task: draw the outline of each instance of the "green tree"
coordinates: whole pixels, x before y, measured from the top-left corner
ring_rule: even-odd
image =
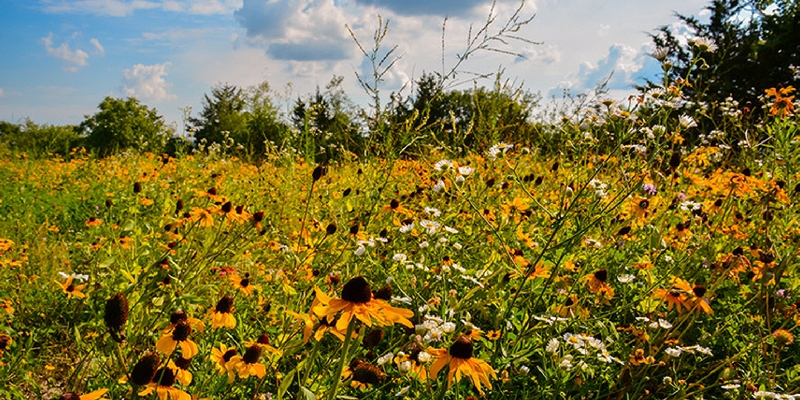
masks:
[[[335,75],[322,92],[318,88],[314,94],[305,99],[298,98],[292,110],[291,120],[298,132],[293,144],[298,149],[302,149],[307,158],[322,162],[339,157],[348,152],[363,156],[365,139],[359,124],[356,121],[353,105],[341,87],[343,77]]]
[[[651,38],[657,47],[667,50],[666,62],[671,66],[666,76],[671,82],[680,77],[688,80],[692,87],[685,87],[684,94],[690,100],[712,104],[722,103],[729,96],[743,103],[756,104],[759,96],[763,95],[765,89],[781,85],[798,85],[798,76],[789,68],[800,61],[800,4],[794,0],[713,0],[707,8],[710,12],[709,21],[705,23],[694,17],[680,15],[676,16],[688,26],[690,36],[712,41],[712,47],[700,46],[698,41],[683,44],[671,27],[661,27]]]
[[[196,142],[204,140],[209,144],[216,143],[222,144],[227,137],[241,144],[243,138],[248,137],[248,116],[246,112],[247,103],[241,88],[227,84],[222,84],[212,88],[211,95],[204,95],[203,108],[198,118],[190,118],[189,122],[196,130],[194,134]]]
[[[79,132],[86,135],[86,144],[89,149],[95,151],[101,156],[106,156],[129,149],[140,151],[161,152],[172,133],[171,129],[158,114],[156,110],[142,104],[135,98],[120,99],[107,96],[98,106],[100,111],[93,115],[86,118],[79,126]]]

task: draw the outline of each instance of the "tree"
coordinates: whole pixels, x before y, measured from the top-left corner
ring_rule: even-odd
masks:
[[[204,140],[209,143],[223,143],[226,137],[233,138],[236,142],[241,143],[241,139],[248,135],[246,108],[247,104],[241,88],[228,84],[213,86],[210,98],[208,94],[204,95],[203,108],[199,118],[190,118],[188,122],[196,128],[194,136],[197,142]]]
[[[365,138],[361,131],[359,124],[355,122],[353,105],[341,87],[343,76],[334,76],[322,93],[318,87],[315,93],[306,99],[298,98],[294,106],[291,118],[300,135],[294,144],[295,148],[302,149],[307,157],[322,162],[339,156],[344,152],[350,152],[356,154],[363,154]]]
[[[697,18],[677,15],[689,28],[689,34],[702,40],[683,44],[670,27],[661,27],[652,39],[656,47],[667,50],[666,62],[671,66],[666,76],[671,83],[680,77],[688,80],[692,87],[685,87],[684,95],[696,102],[704,102],[712,105],[721,103],[730,96],[744,104],[748,102],[755,104],[765,89],[778,86],[798,85],[798,77],[790,68],[800,57],[800,4],[794,0],[713,0],[707,8],[710,12],[709,23],[702,23]],[[697,45],[710,39],[711,46]]]
[[[100,111],[93,115],[87,117],[79,126],[79,132],[86,135],[86,144],[88,148],[95,151],[101,156],[106,156],[129,149],[140,151],[161,152],[164,148],[166,142],[172,134],[172,131],[156,111],[141,103],[135,98],[119,99],[107,96],[98,106]]]

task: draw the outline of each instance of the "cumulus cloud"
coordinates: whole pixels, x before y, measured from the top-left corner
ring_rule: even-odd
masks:
[[[59,47],[54,47],[53,42],[53,33],[51,32],[48,36],[41,39],[41,43],[44,45],[48,55],[60,59],[66,63],[65,70],[72,72],[76,72],[78,67],[87,65],[89,56],[85,51],[77,49],[73,51],[67,43],[62,43]]]
[[[51,0],[46,2],[44,7],[45,11],[53,13],[86,13],[98,15],[121,17],[131,15],[137,10],[159,9],[164,11],[183,12],[206,15],[219,14],[228,14],[241,5],[241,0],[187,0],[183,1],[173,0],[57,0]]]
[[[559,88],[551,92],[551,94],[559,94],[562,89],[571,89],[577,92],[583,92],[591,90],[604,83],[607,90],[630,90],[637,84],[643,83],[644,72],[652,70],[653,63],[648,55],[650,46],[644,45],[638,50],[630,46],[622,44],[614,44],[609,49],[607,55],[596,62],[582,62],[577,73],[570,74],[567,80],[560,83]]]
[[[123,82],[122,91],[126,96],[135,97],[139,99],[156,103],[168,100],[173,100],[177,98],[175,94],[171,93],[172,84],[165,81],[164,77],[167,73],[166,68],[172,64],[168,62],[161,64],[148,65],[138,64],[134,65],[132,69],[127,69],[123,71]]]
[[[407,0],[403,1],[389,0],[355,0],[356,4],[371,6],[388,9],[399,15],[425,15],[448,16],[456,16],[468,14],[477,7],[491,3],[491,1],[483,0]]]
[[[265,47],[267,53],[271,58],[279,60],[307,61],[324,60],[341,60],[353,56],[353,47],[344,26],[353,15],[347,15],[343,9],[330,0],[307,0],[291,2],[282,2],[259,0],[245,0],[240,8],[234,12],[235,19],[246,29],[247,37],[252,42]]]

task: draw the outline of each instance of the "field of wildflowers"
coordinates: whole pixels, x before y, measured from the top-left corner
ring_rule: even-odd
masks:
[[[483,151],[451,160],[444,150],[419,159],[388,158],[345,161],[321,167],[284,154],[258,166],[212,152],[173,158],[148,154],[124,154],[98,160],[77,149],[66,159],[33,160],[6,151],[0,164],[0,397],[11,399],[182,399],[489,398],[790,398],[800,387],[800,352],[794,341],[798,319],[798,219],[797,122],[791,90],[767,92],[764,122],[743,139],[731,140],[739,116],[732,106],[726,129],[697,133],[695,117],[675,111],[681,83],[643,94],[628,106],[605,100],[576,117],[560,120],[562,154],[543,154],[539,149],[501,142]],[[748,143],[748,137],[768,138],[758,143]]]

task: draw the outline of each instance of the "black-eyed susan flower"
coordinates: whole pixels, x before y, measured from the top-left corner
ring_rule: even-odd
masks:
[[[687,294],[692,293],[692,288],[685,280],[673,276],[671,288],[668,289],[658,288],[653,291],[653,298],[661,301],[667,304],[668,310],[671,310],[673,307],[679,312],[685,309],[687,310],[691,309],[691,305],[686,296]]]
[[[168,367],[161,367],[156,373],[152,382],[148,385],[146,389],[138,393],[141,396],[147,396],[155,392],[160,400],[192,400],[192,396],[184,391],[174,387],[174,385],[177,381],[177,377],[175,371]]]
[[[317,288],[317,306],[312,308],[315,314],[332,322],[337,314],[342,313],[336,325],[337,330],[345,331],[354,317],[368,326],[375,324],[379,326],[387,326],[398,322],[412,329],[413,325],[407,318],[413,316],[413,312],[409,310],[390,306],[385,300],[373,298],[369,283],[362,276],[357,276],[346,283],[343,288],[341,298],[331,298]]]
[[[69,276],[66,281],[62,284],[57,281],[56,282],[62,289],[65,294],[67,294],[68,298],[76,297],[77,298],[83,298],[87,297],[84,293],[80,292],[87,286],[87,284],[74,285],[74,276]]]
[[[155,353],[148,353],[139,359],[132,369],[130,376],[130,382],[136,385],[143,386],[149,384],[154,377],[158,369],[160,362],[160,357]]]
[[[350,386],[359,389],[367,389],[372,385],[378,385],[387,377],[377,366],[356,357],[343,372],[343,378],[351,378]]]
[[[225,327],[229,329],[235,328],[236,324],[236,320],[233,314],[233,298],[225,294],[217,303],[215,308],[208,313],[211,318],[211,324],[212,328],[216,328]]]
[[[109,390],[106,388],[102,388],[89,393],[83,395],[79,395],[74,392],[69,392],[62,394],[59,398],[59,400],[107,400],[102,396]]]
[[[162,333],[165,333],[172,330],[179,322],[184,322],[188,324],[195,330],[202,332],[204,331],[204,325],[202,321],[198,319],[194,318],[190,318],[183,310],[179,310],[174,312],[170,316],[170,324],[164,329]]]
[[[253,344],[246,349],[245,353],[241,356],[237,355],[232,357],[230,361],[232,369],[236,371],[239,377],[243,379],[247,378],[251,376],[255,376],[262,379],[266,374],[266,369],[264,365],[259,362],[262,352],[262,347],[257,344]]]
[[[120,292],[115,294],[107,301],[105,306],[104,321],[113,340],[119,343],[123,342],[125,339],[124,327],[128,319],[128,300],[124,293]]]
[[[245,273],[243,277],[236,273],[233,273],[227,276],[230,281],[235,288],[240,291],[243,295],[247,296],[251,295],[254,289],[257,289],[257,285],[254,285],[251,280],[249,273]]]
[[[191,364],[191,360],[180,356],[174,359],[169,361],[168,367],[172,369],[175,374],[177,381],[183,385],[186,386],[190,385],[193,379],[193,375],[189,369]]]
[[[473,357],[473,342],[467,336],[461,336],[450,346],[449,350],[428,348],[427,352],[431,354],[435,360],[432,365],[430,371],[430,376],[435,377],[445,366],[449,366],[447,378],[448,388],[454,380],[458,383],[463,376],[468,376],[478,391],[483,395],[482,384],[492,390],[492,386],[488,376],[498,379],[493,369],[484,361]]]
[[[227,374],[229,383],[232,383],[235,378],[235,372],[232,367],[231,359],[238,353],[236,348],[228,348],[225,344],[221,344],[220,347],[212,349],[211,359],[214,363],[214,368],[220,376]]]
[[[709,315],[713,314],[713,311],[710,305],[710,301],[705,296],[707,292],[707,287],[700,285],[698,285],[693,287],[691,292],[694,297],[689,301],[689,305],[692,311],[698,312],[702,312]]]
[[[177,347],[181,348],[183,358],[193,358],[198,352],[198,348],[196,343],[192,341],[189,337],[192,332],[192,328],[187,322],[179,321],[170,331],[164,332],[156,344],[156,348],[163,353],[169,355],[173,353]]]
[[[100,219],[93,217],[91,217],[85,222],[85,226],[90,227],[94,227],[102,225],[103,221]]]

